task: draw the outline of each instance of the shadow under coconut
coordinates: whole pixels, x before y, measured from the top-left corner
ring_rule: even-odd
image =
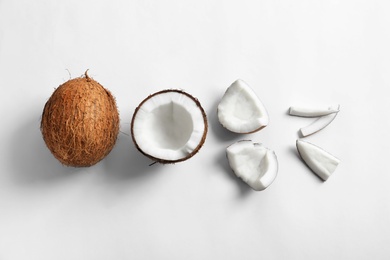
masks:
[[[299,154],[299,152],[297,150],[296,146],[290,146],[289,150],[291,154],[293,154],[297,159],[298,160],[305,165],[308,171],[312,173],[311,174],[315,176],[314,178],[315,178],[321,183],[325,182],[324,181],[308,167]]]
[[[106,177],[112,181],[116,181],[121,182],[130,179],[134,180],[135,179],[141,180],[144,179],[149,178],[158,172],[159,168],[163,166],[157,163],[153,165],[153,161],[148,158],[139,152],[136,148],[130,136],[127,135],[120,132],[117,140],[115,145],[113,149],[107,157],[103,160],[103,164],[105,168],[105,172],[108,176]]]
[[[6,163],[10,164],[10,178],[17,184],[32,185],[39,183],[60,181],[65,178],[68,178],[81,170],[81,168],[68,167],[63,165],[51,154],[44,141],[40,129],[40,115],[36,112],[34,117],[26,123],[19,125],[12,135],[9,150],[9,157]]]
[[[232,170],[230,166],[226,155],[226,151],[221,151],[217,157],[217,163],[223,170],[225,174],[226,178],[227,178],[238,185],[240,197],[244,198],[250,194],[255,191],[240,178],[237,177]]]
[[[213,133],[219,140],[220,141],[226,142],[230,142],[232,143],[239,139],[239,138],[243,136],[240,134],[234,133],[224,128],[220,123],[218,117],[217,110],[220,100],[216,100],[211,109],[211,111],[209,110],[207,114],[208,116],[208,120],[209,128]]]
[[[302,160],[299,154],[295,145],[294,146],[290,146],[289,149],[290,153],[294,155],[298,160],[302,161]]]

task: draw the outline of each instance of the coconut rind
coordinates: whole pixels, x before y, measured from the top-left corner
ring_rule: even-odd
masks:
[[[133,115],[130,128],[131,132],[132,139],[138,151],[147,157],[156,162],[163,164],[174,164],[180,162],[185,161],[191,158],[196,154],[197,154],[202,147],[206,139],[208,131],[208,127],[207,116],[205,112],[198,99],[189,94],[188,93],[178,89],[165,89],[150,95],[141,102],[136,108]],[[202,137],[198,145],[186,156],[182,158],[174,160],[169,160],[156,157],[149,154],[142,149],[137,142],[134,133],[134,123],[138,112],[144,104],[147,101],[151,98],[155,96],[169,92],[173,92],[185,95],[189,98],[194,102],[201,113],[203,118],[204,125],[204,129]]]
[[[63,165],[75,167],[86,167],[94,165],[108,155],[114,146],[119,132],[119,112],[118,112],[115,99],[111,93],[100,84],[87,75],[84,77],[76,78],[68,81],[58,87],[46,103],[43,110],[41,124],[41,130],[44,141],[51,152]]]

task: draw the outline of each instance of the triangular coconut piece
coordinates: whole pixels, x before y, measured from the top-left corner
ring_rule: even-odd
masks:
[[[258,131],[267,126],[269,119],[267,111],[264,106],[250,86],[242,80],[238,79],[229,86],[221,100],[218,106],[218,118],[220,123],[227,129],[236,133],[252,133]]]
[[[326,181],[335,170],[340,162],[340,160],[334,156],[317,146],[308,142],[300,140],[296,140],[296,144],[298,152],[303,160],[309,168],[323,180]]]
[[[234,143],[227,148],[227,156],[229,164],[236,176],[240,178],[252,188],[257,191],[263,190],[269,186],[277,176],[278,168],[278,161],[275,153],[271,150],[258,143],[254,143],[248,140],[245,140]]]
[[[184,91],[172,89],[160,91],[149,96],[137,107],[134,113],[131,124],[131,132],[134,143],[139,151],[153,160],[162,163],[174,163],[183,161],[188,159],[195,155],[204,144],[208,130],[208,126],[206,114],[198,100]]]

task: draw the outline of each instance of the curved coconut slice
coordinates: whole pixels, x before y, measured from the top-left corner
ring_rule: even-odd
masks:
[[[238,79],[229,86],[218,106],[218,118],[220,123],[227,129],[236,133],[252,133],[258,131],[267,126],[269,119],[267,111],[255,93],[247,83],[242,80]]]
[[[133,140],[138,150],[145,155],[154,160],[161,163],[174,163],[186,160],[190,158],[197,153],[205,141],[207,133],[208,127],[206,115],[198,100],[187,93],[180,90],[164,90],[151,95],[141,102],[141,103],[136,109],[131,122],[131,132]]]
[[[316,120],[311,124],[307,126],[300,129],[300,132],[303,137],[313,134],[321,130],[327,126],[334,120],[338,113],[332,113],[324,116],[322,116]],[[340,107],[340,105],[336,105],[338,106],[334,106],[330,107],[330,110],[335,110],[339,111]]]
[[[278,163],[276,155],[273,151],[265,147],[261,144],[246,140],[234,143],[227,148],[227,156],[230,166],[236,175],[249,185],[253,189],[257,191],[263,190],[269,186],[277,176],[278,168]]]
[[[337,109],[333,109],[335,108],[331,106],[323,107],[302,107],[292,106],[291,108],[290,106],[289,114],[293,116],[308,117],[316,117],[323,116],[339,112],[339,110]]]
[[[303,160],[309,168],[323,180],[326,181],[335,170],[340,162],[340,160],[332,155],[321,148],[308,142],[303,141],[297,139],[296,144],[298,152]]]

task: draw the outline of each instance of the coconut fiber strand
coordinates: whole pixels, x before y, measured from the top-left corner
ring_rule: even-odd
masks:
[[[116,141],[119,130],[119,115],[114,97],[110,92],[86,74],[82,77],[69,80],[57,88],[45,105],[42,116],[41,127],[43,138],[47,146],[54,156],[63,164],[68,166],[81,167],[90,166],[95,164],[104,158],[112,149]]]

